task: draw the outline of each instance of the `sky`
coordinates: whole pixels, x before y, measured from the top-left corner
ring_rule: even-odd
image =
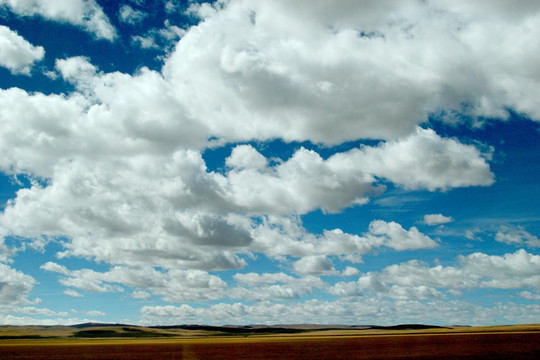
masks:
[[[410,323],[486,325],[540,322],[540,33],[540,1],[403,0],[399,1],[297,0],[293,1],[219,0],[212,3],[174,0],[0,0],[0,324],[75,324],[89,321],[146,325],[195,324],[389,324]]]

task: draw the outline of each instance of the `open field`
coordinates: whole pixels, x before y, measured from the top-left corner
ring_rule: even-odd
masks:
[[[61,327],[48,328],[30,327],[0,327],[0,355],[2,359],[222,359],[414,359],[537,359],[540,355],[540,325],[522,325],[518,326],[428,328],[413,329],[389,328],[384,329],[364,328],[297,328],[303,331],[284,333],[264,333],[268,328],[258,329],[259,333],[229,334],[220,332],[213,328],[208,330],[162,329],[120,326],[116,327],[96,327],[72,329]],[[32,336],[56,336],[47,338],[29,339],[24,334]],[[15,339],[6,339],[11,336],[19,336]],[[163,338],[157,334],[167,334]]]

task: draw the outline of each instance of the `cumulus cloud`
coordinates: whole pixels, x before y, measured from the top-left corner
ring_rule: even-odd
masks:
[[[383,270],[379,278],[382,283],[390,283],[401,286],[429,286],[435,288],[463,289],[481,287],[489,288],[510,289],[528,288],[538,289],[540,277],[540,256],[528,253],[524,250],[519,250],[514,253],[509,253],[502,256],[490,255],[478,252],[465,256],[458,256],[459,267],[444,267],[440,265],[430,267],[416,260],[401,264],[391,265]]]
[[[16,32],[5,26],[0,25],[0,66],[6,67],[12,74],[19,74],[30,75],[31,69],[35,62],[39,62],[43,59],[45,52],[43,47],[39,46],[34,46],[27,41]]]
[[[316,235],[308,232],[295,218],[285,217],[266,217],[261,225],[254,230],[254,241],[250,248],[254,251],[263,253],[270,257],[279,258],[283,256],[290,256],[301,259],[294,265],[300,273],[309,273],[310,269],[315,272],[333,272],[332,261],[326,256],[336,256],[341,260],[356,263],[362,262],[362,255],[375,252],[376,248],[385,246],[399,251],[423,248],[431,248],[438,246],[436,242],[413,227],[409,230],[403,229],[401,225],[395,222],[387,222],[380,220],[374,220],[370,223],[368,231],[362,236],[343,232],[341,229],[325,230],[322,235]]]
[[[384,247],[398,251],[435,248],[438,242],[413,227],[406,229],[398,222],[373,220],[363,234],[347,233],[337,227],[312,234],[302,226],[301,216],[317,210],[334,214],[382,195],[389,183],[408,190],[446,191],[459,187],[492,185],[495,179],[489,165],[490,156],[475,146],[440,136],[425,123],[432,114],[441,115],[444,121],[455,122],[457,112],[478,122],[483,117],[507,118],[509,107],[537,121],[540,117],[537,62],[540,46],[535,36],[540,25],[537,4],[508,7],[499,1],[494,5],[417,1],[362,3],[340,1],[338,5],[322,1],[297,2],[241,0],[212,4],[192,4],[188,13],[200,17],[200,23],[184,31],[169,23],[131,40],[145,48],[173,44],[160,72],[142,67],[132,74],[103,72],[83,56],[56,60],[56,72],[75,89],[67,94],[32,93],[15,88],[0,91],[0,171],[10,175],[26,175],[31,185],[19,190],[0,215],[1,233],[28,238],[63,239],[58,261],[72,255],[113,265],[109,271],[73,270],[49,261],[41,269],[57,273],[67,295],[79,296],[81,292],[121,292],[128,286],[131,297],[146,300],[155,295],[168,302],[214,300],[228,297],[258,301],[297,299],[319,288],[334,296],[361,297],[370,292],[409,304],[411,311],[420,307],[415,301],[444,298],[450,291],[478,287],[512,288],[537,286],[536,255],[525,252],[496,256],[478,253],[459,258],[459,266],[433,267],[417,261],[391,266],[378,273],[359,274],[352,266],[340,273],[337,261],[361,263],[362,257]],[[0,3],[18,15],[42,17],[79,26],[99,38],[114,40],[116,32],[96,1],[4,1]],[[256,315],[270,321],[281,308],[276,303],[266,309],[235,304],[198,310],[187,306],[166,308],[146,307],[143,313],[155,319],[167,312],[216,320],[235,314],[247,321]],[[239,284],[231,290],[221,278],[207,271],[242,268],[257,255],[284,262],[299,277],[263,274],[234,277]],[[19,44],[18,53],[0,62],[13,72],[26,73],[44,54],[4,26],[0,38]],[[348,303],[305,303],[298,305],[300,323],[308,321],[319,310],[337,320],[367,314]],[[311,141],[282,160],[266,157],[259,146],[264,140]],[[521,228],[501,228],[494,240],[529,247],[538,246],[538,238]],[[219,172],[208,169],[202,153],[224,145],[233,147]],[[343,151],[335,147],[327,157],[320,146],[364,139],[380,141]],[[10,301],[24,301],[33,282],[8,267],[3,273],[26,281]],[[358,276],[358,280],[327,286],[315,275]],[[135,23],[143,18],[126,4],[120,11],[122,21]],[[452,218],[437,213],[424,216],[424,224],[435,225],[451,222]],[[386,316],[395,316],[391,303],[386,303]],[[14,282],[8,282],[6,293],[15,294]],[[370,299],[362,304],[379,315]],[[168,1],[165,6],[170,12],[179,3]],[[491,24],[490,18],[499,16],[503,21]]]
[[[404,250],[427,248],[432,248],[437,246],[436,242],[427,236],[421,233],[416,227],[412,227],[408,230],[406,230],[399,224],[395,222],[387,222],[380,220],[375,220],[370,223],[369,228],[370,234],[376,237],[383,237],[382,243],[387,246],[399,251]]]
[[[428,214],[424,215],[423,222],[424,224],[432,226],[436,225],[445,224],[453,221],[453,218],[449,216],[445,216],[439,213],[440,214]]]
[[[383,178],[407,188],[425,188],[433,191],[439,189],[445,190],[456,187],[480,185],[484,186],[491,185],[495,179],[488,164],[475,147],[461,144],[457,140],[440,138],[434,131],[417,128],[415,134],[404,139],[386,143],[375,147],[364,147],[342,153],[338,153],[325,160],[314,151],[301,148],[290,159],[271,168],[265,167],[267,160],[250,145],[242,145],[235,148],[225,163],[231,168],[227,175],[231,185],[231,194],[240,206],[266,213],[288,213],[292,211],[303,213],[319,208],[331,212],[336,212],[347,206],[365,203],[369,197],[378,195],[385,188],[376,186],[376,178]]]
[[[1,0],[0,4],[20,16],[40,16],[49,20],[68,23],[73,25],[82,27],[84,30],[92,34],[97,38],[113,41],[116,36],[116,31],[103,11],[103,9],[93,0],[58,0],[54,1],[42,0],[19,1],[15,0]]]
[[[267,302],[261,302],[250,305],[239,303],[219,303],[205,308],[188,306],[184,304],[179,306],[145,306],[141,308],[141,322],[148,324],[169,324],[202,322],[212,324],[222,324],[227,323],[244,324],[263,323],[272,324],[285,322],[290,323],[321,323],[322,318],[326,324],[344,324],[375,323],[385,325],[414,322],[419,314],[423,314],[424,318],[427,323],[444,325],[450,323],[480,325],[492,325],[492,319],[514,319],[519,322],[526,323],[533,317],[540,316],[540,306],[536,304],[524,306],[512,303],[504,304],[496,304],[491,307],[484,307],[468,301],[445,301],[441,300],[423,301],[416,300],[398,301],[393,301],[362,297],[360,298],[340,299],[333,301],[312,300],[287,304]]]
[[[324,288],[325,284],[320,278],[313,276],[307,276],[296,278],[282,272],[280,273],[266,273],[260,274],[256,273],[238,274],[234,275],[234,279],[239,283],[237,287],[230,289],[227,294],[230,298],[237,299],[243,299],[251,301],[272,301],[297,300],[306,295],[311,294],[314,288]]]
[[[469,186],[488,186],[494,182],[494,177],[486,160],[475,146],[461,144],[458,140],[441,138],[433,130],[417,128],[415,133],[406,138],[384,143],[377,147],[367,147],[361,150],[352,151],[349,159],[336,155],[340,161],[354,160],[361,161],[366,172],[373,174],[410,189],[446,190],[451,188]]]
[[[480,288],[511,289],[519,289],[528,288],[536,291],[540,290],[540,256],[528,253],[524,250],[520,250],[514,253],[509,253],[502,256],[489,255],[479,252],[457,258],[459,265],[446,267],[439,265],[431,267],[427,264],[417,260],[412,260],[404,263],[391,265],[378,272],[370,272],[362,274],[354,281],[344,281],[331,285],[326,286],[322,291],[344,298],[361,296],[370,298],[375,297],[407,301],[414,300],[443,299],[460,294],[461,290]],[[534,299],[535,295],[528,291],[520,292],[520,296],[530,299]]]
[[[124,292],[124,286],[136,289],[131,296],[140,299],[148,300],[152,296],[147,291],[161,296],[164,301],[175,303],[184,301],[207,300],[222,298],[227,284],[218,277],[199,270],[178,270],[174,269],[164,272],[148,267],[141,268],[117,266],[106,272],[97,272],[91,269],[85,269],[68,271],[65,267],[52,262],[48,262],[40,267],[45,270],[65,275],[59,279],[60,284],[83,291],[95,293],[112,292]],[[68,288],[69,296],[79,296],[77,291]]]
[[[495,236],[496,241],[512,245],[519,246],[534,247],[532,248],[540,247],[540,239],[536,236],[531,234],[521,227],[516,227],[502,226],[497,232]]]
[[[304,257],[294,263],[293,267],[295,271],[301,274],[326,275],[335,274],[334,264],[332,262],[328,257],[319,255],[320,256],[310,256]]]
[[[29,294],[36,282],[34,278],[10,267],[10,266],[0,263],[0,303],[3,305],[10,305],[27,304],[31,303],[28,299]]]
[[[539,25],[539,7],[532,4],[528,11],[515,12],[513,16],[502,16],[504,6],[497,5],[495,11],[487,5],[468,6],[460,0],[451,6],[441,2],[404,1],[399,3],[360,4],[344,1],[338,6],[321,1],[303,6],[280,2],[263,2],[245,0],[226,3],[191,5],[192,13],[200,16],[202,21],[186,33],[167,62],[164,71],[165,78],[183,83],[191,90],[186,94],[190,109],[224,137],[239,140],[281,138],[288,140],[308,140],[327,143],[336,143],[359,138],[391,139],[409,134],[432,113],[444,112],[448,121],[456,121],[450,114],[458,112],[474,117],[508,118],[507,106],[513,107],[535,119],[540,119],[534,100],[538,90],[538,76],[533,69],[539,45],[532,36]],[[492,22],[487,14],[495,14],[502,21]],[[181,87],[176,87],[176,93],[184,93]],[[211,119],[220,118],[219,124]],[[496,41],[497,47],[489,46]]]

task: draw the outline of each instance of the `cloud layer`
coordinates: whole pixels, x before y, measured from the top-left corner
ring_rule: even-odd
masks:
[[[191,26],[161,20],[162,28],[147,27],[154,14],[144,12],[140,2],[121,3],[111,15],[95,0],[49,2],[0,0],[3,10],[32,21],[37,17],[80,28],[99,40],[135,51],[160,51],[161,68],[138,67],[133,73],[104,72],[89,53],[54,60],[54,69],[41,69],[64,85],[64,92],[48,93],[17,88],[0,89],[0,171],[21,186],[0,211],[0,300],[19,315],[42,311],[43,316],[73,318],[71,314],[46,309],[32,310],[31,292],[39,283],[10,264],[15,253],[33,250],[47,252],[55,245],[54,259],[37,265],[42,273],[57,276],[63,293],[73,301],[104,293],[121,294],[139,302],[161,301],[141,307],[141,320],[148,323],[183,322],[273,322],[283,316],[293,322],[346,322],[388,320],[412,321],[427,313],[437,322],[489,322],[491,318],[524,320],[527,313],[540,314],[538,306],[521,307],[512,303],[484,306],[458,297],[473,289],[520,290],[521,299],[536,299],[539,291],[539,256],[529,251],[540,246],[539,238],[519,226],[499,226],[491,239],[494,244],[521,247],[510,252],[467,252],[440,266],[416,259],[445,255],[452,242],[443,229],[462,225],[454,212],[422,208],[416,224],[378,212],[358,220],[352,212],[391,192],[416,196],[448,195],[453,189],[493,186],[497,178],[492,166],[494,149],[471,136],[451,138],[435,130],[434,121],[454,129],[474,129],[496,121],[510,121],[514,112],[535,121],[540,120],[538,73],[540,6],[530,3],[510,6],[506,3],[433,2],[273,1],[238,0],[190,4],[183,14],[195,23]],[[15,75],[36,76],[35,65],[45,57],[45,48],[31,44],[12,29],[0,25],[0,64]],[[338,223],[304,224],[305,217],[319,216]],[[109,19],[118,19],[120,29],[130,29],[129,35],[121,38]],[[165,15],[180,10],[178,3],[166,2]],[[85,310],[87,316],[106,316],[102,310]],[[85,259],[82,266],[67,265],[71,259]],[[25,317],[5,318],[19,324]],[[463,309],[460,315],[451,315],[454,308]],[[208,153],[219,154],[214,163]],[[87,264],[103,264],[99,270]]]

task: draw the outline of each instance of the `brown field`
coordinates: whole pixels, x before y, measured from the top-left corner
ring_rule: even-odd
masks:
[[[91,338],[69,337],[81,330],[61,327],[50,328],[28,327],[0,327],[0,359],[7,359],[200,359],[349,359],[540,359],[540,325],[522,325],[517,326],[483,327],[458,327],[411,330],[336,329],[332,330],[318,329],[301,333],[261,335],[220,335],[215,332],[118,327],[96,328],[109,331],[102,334],[131,334],[138,331],[165,334],[177,334],[169,337],[138,337],[134,338],[110,337]],[[56,336],[42,339],[7,339],[8,336]]]

